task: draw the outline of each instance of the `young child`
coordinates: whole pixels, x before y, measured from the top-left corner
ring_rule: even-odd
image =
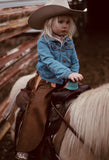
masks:
[[[25,113],[21,131],[19,137],[16,148],[17,152],[16,159],[27,159],[28,153],[36,148],[40,143],[42,139],[44,134],[45,126],[47,119],[47,111],[50,103],[51,97],[51,93],[55,87],[61,87],[65,85],[65,80],[70,80],[73,82],[77,82],[82,80],[83,78],[82,74],[78,73],[79,71],[79,63],[74,45],[72,38],[75,30],[75,26],[72,17],[73,16],[83,11],[71,10],[69,7],[67,0],[52,0],[47,2],[45,6],[38,9],[30,16],[29,20],[29,24],[32,28],[39,29],[43,29],[42,35],[38,41],[37,46],[38,55],[39,57],[37,65],[37,69],[39,76],[40,74],[41,79],[34,95],[31,101],[31,103],[28,109]]]

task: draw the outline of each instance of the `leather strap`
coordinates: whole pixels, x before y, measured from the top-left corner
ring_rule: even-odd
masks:
[[[78,139],[84,144],[84,139],[81,139],[83,138],[79,136],[79,135],[71,125],[66,121],[62,115],[58,110],[55,105],[54,105],[52,101],[51,102],[52,108],[53,106],[56,112],[62,120],[66,125]],[[90,148],[91,153],[94,154],[93,150],[94,149]],[[88,145],[88,147],[89,147],[89,146]]]
[[[73,133],[76,137],[80,139],[80,140],[84,145],[84,141],[78,134],[70,124],[66,121],[62,115],[58,110],[55,105],[54,105],[52,101],[51,100],[51,104],[54,108],[56,112],[59,116],[64,122]]]
[[[41,80],[40,74],[39,76],[38,74],[38,78],[37,78],[35,83],[34,90],[36,91],[39,84]]]

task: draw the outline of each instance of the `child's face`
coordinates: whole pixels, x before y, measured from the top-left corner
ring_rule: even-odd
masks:
[[[60,36],[66,36],[68,33],[70,25],[70,19],[66,16],[59,16],[58,21],[57,21],[54,19],[52,23],[52,29],[53,33],[54,33]]]

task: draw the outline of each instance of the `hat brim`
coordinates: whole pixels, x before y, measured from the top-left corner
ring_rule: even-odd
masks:
[[[57,16],[65,15],[69,15],[73,16],[83,13],[83,11],[82,10],[78,10],[72,9],[57,5],[46,5],[48,6],[44,6],[38,9],[31,14],[28,20],[28,23],[31,28],[36,29],[38,30],[43,29],[45,21],[50,18]]]

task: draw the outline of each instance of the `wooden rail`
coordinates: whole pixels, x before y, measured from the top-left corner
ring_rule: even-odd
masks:
[[[36,6],[21,7],[17,8],[9,8],[0,10],[0,42],[4,40],[8,39],[12,37],[20,34],[30,29],[30,28],[27,23],[28,17],[33,11],[41,7],[43,5],[38,5]]]
[[[21,58],[25,56],[30,53],[31,49],[36,46],[37,41],[38,37],[33,38],[32,40],[30,40],[19,46],[6,53],[5,56],[1,57],[0,60],[0,73],[1,73],[8,68],[8,67],[16,62]],[[3,84],[1,80],[0,85],[1,86]]]
[[[25,32],[31,29],[30,28],[27,23],[29,15],[35,10],[42,6],[43,5],[39,5],[35,6],[29,6],[14,8],[1,9],[0,12],[0,63],[0,141],[10,127],[9,123],[3,123],[5,119],[3,119],[2,115],[5,111],[7,108],[9,101],[9,94],[12,87],[16,80],[20,77],[26,74],[28,74],[35,70],[35,66],[37,61],[38,56],[37,55],[37,41],[39,37],[40,33],[29,34]],[[4,124],[1,126],[2,123]]]

